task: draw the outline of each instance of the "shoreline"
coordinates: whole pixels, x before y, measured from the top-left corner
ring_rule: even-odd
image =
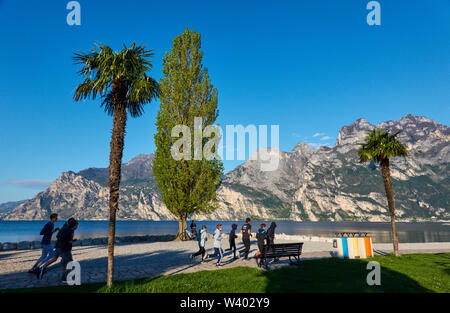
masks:
[[[115,238],[115,245],[121,245],[143,243],[166,242],[172,242],[176,235],[174,234],[167,234],[163,235],[121,236]],[[332,243],[334,238],[340,238],[339,236],[335,237],[328,237],[309,235],[290,235],[283,233],[279,233],[275,235],[277,241],[286,242],[303,242]],[[33,250],[37,250],[41,249],[41,241],[22,241],[18,242],[0,242],[0,251],[10,251]],[[80,239],[73,243],[73,247],[81,247],[106,245],[108,242],[108,237],[93,237]],[[437,241],[431,242],[400,242],[401,245],[444,245],[450,243],[445,241],[441,242]],[[376,245],[392,245],[392,242],[381,242],[372,244]],[[222,242],[228,242],[228,234],[222,234]],[[208,233],[208,240],[213,242],[213,234]],[[197,242],[196,238],[185,242]],[[237,240],[241,241],[241,234],[238,234]],[[252,238],[256,238],[256,233],[252,233]],[[54,247],[56,241],[52,240],[52,244]]]
[[[177,241],[161,242],[139,242],[118,244],[115,248],[115,280],[123,280],[193,272],[205,270],[216,270],[216,259],[211,259],[202,265],[198,258],[192,261],[189,260],[189,255],[197,251],[199,247],[196,240],[181,242]],[[43,287],[60,285],[60,277],[61,273],[59,261],[52,265],[42,280],[38,280],[35,276],[27,273],[31,267],[41,254],[40,250],[35,249],[31,250],[20,250],[0,251],[0,290],[5,289]],[[73,249],[73,259],[80,263],[82,283],[106,282],[107,256],[107,245],[76,246]],[[329,258],[333,257],[334,248],[332,242],[305,241],[301,256],[301,260],[309,260]],[[450,242],[443,243],[399,243],[400,254],[423,253],[450,253]],[[224,265],[220,268],[229,268],[241,266],[257,268],[253,258],[246,262],[241,259],[233,260],[232,252],[224,252]],[[383,255],[392,253],[392,244],[374,244],[374,255]],[[283,259],[270,267],[274,269],[289,266],[289,261]],[[249,257],[255,256],[257,248],[256,242],[252,239]],[[208,239],[206,248],[208,253],[212,252],[213,241]],[[222,244],[223,249],[228,248],[227,240],[223,239]],[[278,239],[277,243],[292,242],[291,240]],[[238,239],[237,244],[238,249],[242,249],[242,243]]]
[[[148,242],[146,243],[155,242],[163,242],[172,241],[175,237],[175,235],[170,235],[155,235],[133,236],[128,236],[116,237],[114,244]],[[10,242],[0,243],[0,251],[25,250],[32,250],[41,249],[41,241],[22,241],[18,242]],[[77,240],[73,243],[73,247],[89,246],[106,245],[108,240],[108,237],[93,237],[91,238],[85,238]],[[54,247],[56,241],[52,239],[51,243]]]

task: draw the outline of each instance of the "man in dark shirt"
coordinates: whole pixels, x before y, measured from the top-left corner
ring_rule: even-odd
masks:
[[[70,218],[60,231],[57,236],[57,241],[55,245],[55,253],[54,257],[49,260],[42,265],[39,269],[37,276],[40,280],[46,272],[46,268],[51,264],[56,261],[60,255],[62,259],[61,262],[63,275],[62,279],[64,283],[66,280],[66,267],[68,263],[72,261],[72,252],[71,254],[72,247],[72,243],[77,240],[73,238],[74,232],[78,226],[78,222],[74,218]]]
[[[68,228],[61,234],[60,238],[60,242],[61,256],[62,258],[61,262],[63,275],[62,276],[62,281],[66,283],[66,268],[68,263],[72,261],[73,261],[72,254],[72,243],[77,240],[75,239],[74,238],[74,232],[77,228],[79,223],[75,220],[73,220],[68,224]]]
[[[235,240],[237,237],[237,235],[235,233],[238,225],[236,224],[232,224],[232,229],[229,234],[229,242],[230,248],[225,250],[225,251],[229,251],[233,250],[234,255],[234,259],[237,259],[236,254],[236,245]]]
[[[53,253],[53,255],[51,258],[47,258],[47,260],[41,264],[39,268],[37,268],[36,272],[37,278],[41,278],[46,271],[46,268],[52,264],[57,261],[57,260],[61,255],[61,237],[64,232],[69,228],[69,224],[70,224],[74,223],[75,219],[73,218],[69,218],[67,222],[65,222],[61,229],[58,232],[56,236],[56,241]]]
[[[255,257],[258,267],[260,267],[264,265],[263,259],[264,253],[264,245],[265,245],[268,238],[266,230],[266,225],[262,223],[256,234],[258,249],[259,250],[256,256]]]
[[[250,245],[251,229],[250,218],[246,218],[246,222],[242,227],[241,231],[242,235],[242,240],[244,244],[244,249],[243,249],[239,251],[240,254],[244,253],[244,260],[248,260],[248,254],[250,250]]]
[[[50,215],[50,221],[45,224],[40,233],[43,237],[41,242],[42,252],[41,256],[29,271],[29,273],[35,273],[39,266],[45,263],[45,262],[53,257],[53,248],[51,244],[51,240],[53,233],[59,230],[59,228],[54,229],[54,224],[58,218],[58,214],[54,213]]]
[[[196,225],[194,221],[195,220],[192,220],[190,226],[191,230],[191,234],[192,238],[195,238],[197,236]]]
[[[275,222],[272,222],[270,226],[267,230],[267,244],[274,244],[275,234],[275,230],[277,226]]]

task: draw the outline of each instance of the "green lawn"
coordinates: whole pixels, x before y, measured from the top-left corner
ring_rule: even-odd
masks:
[[[416,254],[404,255],[397,258],[391,255],[385,256],[377,256],[371,259],[361,260],[325,259],[307,261],[303,261],[301,268],[293,267],[270,271],[263,271],[252,268],[242,267],[211,271],[203,271],[192,273],[116,282],[111,292],[159,292],[168,293],[179,292],[183,293],[236,292],[250,292],[254,293],[273,292],[441,292],[446,293],[450,292],[450,253],[442,253],[440,254]],[[24,289],[17,291],[24,292],[110,292],[103,284],[87,284],[79,286],[66,286],[46,288]],[[366,277],[369,272],[366,268],[367,262],[373,260],[381,263],[381,286],[367,286]]]

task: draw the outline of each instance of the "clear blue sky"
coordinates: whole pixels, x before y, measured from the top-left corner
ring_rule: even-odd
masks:
[[[71,59],[75,51],[86,51],[93,47],[93,43],[101,41],[117,49],[134,41],[155,50],[153,78],[161,78],[162,55],[171,47],[172,39],[187,27],[201,33],[205,64],[219,93],[220,124],[280,124],[280,148],[288,152],[299,142],[333,145],[340,127],[363,117],[374,123],[389,120],[396,120],[409,113],[426,116],[449,125],[450,73],[450,2],[445,0],[381,1],[381,26],[368,26],[366,20],[368,0],[331,1],[325,0],[267,1],[255,0],[201,1],[103,1],[81,0],[81,26],[67,26],[66,21],[66,1],[28,1],[0,0],[0,134],[0,202],[31,198],[64,171],[107,166],[112,122],[99,106],[99,101],[73,102],[74,89],[81,80]],[[124,162],[141,153],[153,153],[155,148],[153,139],[158,101],[147,106],[144,117],[129,120],[124,153]],[[225,161],[226,171],[231,170],[242,161]]]

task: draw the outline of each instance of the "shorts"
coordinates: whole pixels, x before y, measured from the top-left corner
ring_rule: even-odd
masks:
[[[72,261],[73,261],[72,255],[71,251],[61,251],[61,254],[60,254],[62,258],[61,263],[64,268],[66,268],[67,264]]]

